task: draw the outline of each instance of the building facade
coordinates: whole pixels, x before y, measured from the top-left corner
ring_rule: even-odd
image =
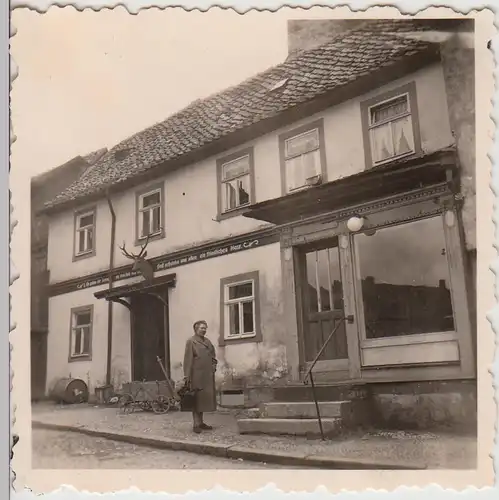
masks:
[[[59,193],[67,188],[81,176],[93,163],[103,155],[106,150],[102,149],[84,157],[78,156],[66,163],[32,179],[31,188],[31,326],[31,395],[34,400],[44,398],[46,391],[47,337],[49,324],[48,317],[49,306],[48,287],[50,279],[50,275],[47,264],[49,221],[47,215],[38,213],[45,203],[50,201]]]
[[[307,42],[303,51],[297,50],[282,64],[234,88],[196,102],[164,122],[113,147],[94,167],[44,208],[50,219],[48,258],[50,282],[47,392],[62,377],[81,378],[93,389],[108,385],[118,389],[126,381],[163,379],[157,356],[175,381],[182,377],[183,348],[196,320],[205,319],[221,365],[217,375],[220,387],[268,387],[299,384],[322,347],[327,344],[313,372],[321,383],[357,385],[446,381],[475,381],[474,271],[476,254],[474,200],[474,88],[472,26],[460,22],[442,26],[390,22],[332,29],[329,37],[321,27],[319,45]],[[466,91],[456,92],[456,81],[467,80]],[[299,31],[301,41],[306,39],[306,23]],[[472,55],[464,63],[460,53]]]

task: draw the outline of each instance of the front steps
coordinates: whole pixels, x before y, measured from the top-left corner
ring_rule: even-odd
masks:
[[[283,435],[320,437],[320,429],[317,419],[289,419],[267,418],[256,418],[254,419],[242,419],[238,421],[239,434],[252,434]],[[341,419],[335,418],[322,418],[321,420],[325,436],[333,436],[339,434],[341,426]]]
[[[320,430],[315,403],[310,401],[300,401],[296,402],[278,402],[266,403],[262,406],[259,416],[255,418],[243,418],[238,420],[238,429],[241,434],[291,435],[313,438],[320,437]],[[355,427],[361,424],[366,415],[365,408],[362,401],[343,400],[341,401],[320,401],[319,406],[322,425],[325,436],[331,437],[339,435],[343,429]]]

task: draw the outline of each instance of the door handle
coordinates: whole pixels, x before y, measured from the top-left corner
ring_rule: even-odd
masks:
[[[346,318],[347,323],[352,324],[354,323],[354,315],[347,315]]]

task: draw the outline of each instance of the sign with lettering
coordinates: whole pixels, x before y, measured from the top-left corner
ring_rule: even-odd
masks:
[[[155,272],[160,271],[167,270],[192,263],[201,262],[210,259],[257,248],[280,241],[278,232],[268,232],[259,234],[254,234],[246,239],[239,237],[232,238],[209,245],[205,245],[192,249],[154,258],[150,260]],[[49,285],[49,296],[54,296],[80,290],[103,285],[109,283],[109,272],[101,272],[76,280],[69,280],[65,282]],[[141,276],[139,271],[132,271],[130,265],[116,270],[113,274],[113,282]]]

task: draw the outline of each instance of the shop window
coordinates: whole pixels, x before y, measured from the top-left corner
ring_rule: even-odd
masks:
[[[95,255],[95,235],[96,209],[92,208],[75,214],[75,229],[74,258],[81,258]]]
[[[323,124],[321,120],[315,123],[289,132],[280,136],[281,170],[282,170],[283,188],[284,193],[291,193],[298,190],[317,185],[325,181],[326,173]]]
[[[375,232],[361,233],[354,236],[357,271],[364,314],[365,336],[369,339],[454,331],[454,314],[450,286],[450,277],[443,223],[443,219],[440,216],[379,229]]]
[[[218,184],[218,206],[219,217],[224,218],[239,214],[254,201],[254,173],[253,152],[251,148],[217,160]]]
[[[420,151],[420,145],[419,124],[417,108],[416,88],[414,84],[411,84],[382,95],[361,104],[362,110],[367,164],[368,168],[411,155]]]
[[[163,237],[164,192],[163,184],[161,184],[137,194],[137,233],[139,242],[148,236],[153,237]]]
[[[88,359],[91,355],[91,341],[93,317],[93,306],[86,306],[84,307],[72,309],[71,314],[70,348],[70,360]]]
[[[254,272],[223,279],[221,281],[221,342],[226,343],[234,341],[261,341],[259,310],[259,285],[258,272]]]

